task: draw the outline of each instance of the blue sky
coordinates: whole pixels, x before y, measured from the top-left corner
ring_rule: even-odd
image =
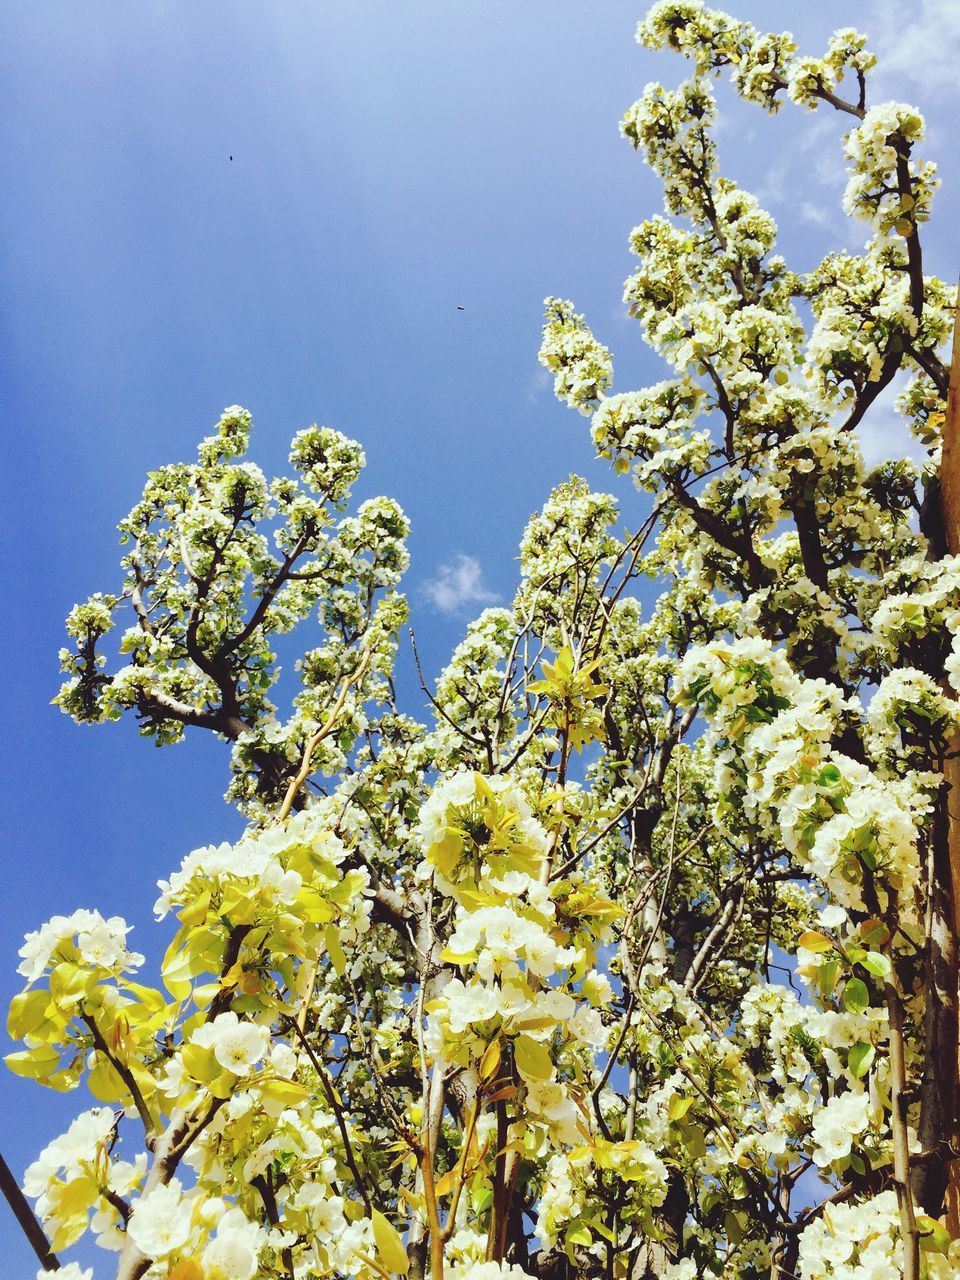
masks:
[[[237,834],[240,820],[224,804],[225,750],[202,738],[158,752],[129,725],[81,730],[52,708],[63,617],[74,601],[117,582],[116,523],[138,496],[146,470],[188,456],[227,403],[242,402],[255,415],[254,455],[269,472],[282,468],[292,432],[318,419],[362,440],[370,463],[359,493],[396,496],[413,520],[409,585],[421,654],[435,673],[473,610],[512,593],[517,542],[527,517],[571,470],[618,491],[633,525],[639,500],[592,457],[585,421],[556,403],[536,360],[543,295],[571,296],[616,355],[618,391],[662,377],[620,304],[630,227],[661,206],[658,183],[618,135],[617,120],[650,79],[679,82],[685,65],[641,51],[631,39],[643,2],[566,0],[329,3],[325,0],[36,0],[3,8],[0,213],[0,419],[5,427],[6,766],[1,776],[6,911],[0,921],[0,1001],[17,991],[16,952],[25,930],[83,904],[134,921],[133,945],[155,957],[168,935],[150,922],[155,884],[191,847]],[[890,3],[751,1],[726,7],[761,24],[792,29],[808,52],[819,53],[834,25],[853,22],[875,35],[890,64],[872,99],[914,100],[926,111],[945,186],[927,242],[928,267],[955,276],[960,173],[951,124],[957,118],[960,9],[955,0],[927,0],[909,9]],[[720,153],[726,173],[759,192],[783,225],[783,246],[797,268],[810,267],[828,248],[864,239],[840,217],[842,119],[787,109],[774,121],[721,95]],[[87,1101],[55,1096],[0,1073],[0,1148],[17,1172]],[[0,1252],[11,1276],[32,1274],[31,1256],[0,1205]],[[896,449],[893,417],[881,404],[869,428],[871,453]]]

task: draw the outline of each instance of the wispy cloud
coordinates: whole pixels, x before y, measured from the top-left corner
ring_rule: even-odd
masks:
[[[817,204],[810,201],[802,201],[799,206],[799,216],[804,222],[832,232],[837,231],[838,225],[842,225],[840,214],[831,208],[827,208],[822,204]]]
[[[544,367],[534,367],[529,377],[526,393],[527,403],[535,403],[549,396],[552,392],[553,378],[550,372]]]
[[[439,566],[436,576],[422,584],[422,591],[438,611],[451,616],[458,614],[474,606],[494,603],[499,598],[484,581],[482,566],[476,558],[460,552],[452,561]]]
[[[885,0],[877,7],[877,17],[872,24],[865,23],[863,27],[874,35],[874,44],[881,60],[874,77],[885,91],[889,77],[892,88],[905,80],[923,87],[926,96],[939,91],[956,93],[956,70],[960,55],[960,7],[955,0],[921,0],[906,11],[900,0]]]
[[[779,217],[798,216],[801,221],[816,226],[844,239],[848,238],[850,222],[842,214],[840,196],[847,178],[840,139],[842,132],[832,114],[822,112],[812,117],[803,117],[789,146],[782,148],[777,159],[769,168],[756,193],[762,205],[768,207]],[[798,192],[806,193],[798,203]]]

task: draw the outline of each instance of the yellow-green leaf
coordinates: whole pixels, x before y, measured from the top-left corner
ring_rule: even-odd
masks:
[[[947,1229],[938,1221],[927,1215],[917,1215],[916,1223],[920,1238],[920,1247],[924,1252],[947,1253],[951,1243],[951,1236]]]
[[[379,1255],[386,1269],[392,1273],[405,1275],[409,1269],[409,1260],[400,1235],[393,1226],[380,1211],[374,1209],[372,1216],[374,1235]]]
[[[855,1078],[860,1078],[868,1072],[876,1056],[874,1045],[863,1042],[858,1042],[851,1047],[848,1053],[848,1067]]]
[[[514,1046],[515,1060],[518,1069],[525,1080],[542,1081],[551,1079],[553,1072],[553,1064],[547,1047],[527,1036],[521,1035],[516,1040]]]
[[[342,976],[346,970],[346,956],[341,945],[337,928],[329,924],[324,930],[324,941],[327,953],[334,969],[338,976]]]
[[[667,1111],[669,1119],[675,1121],[681,1120],[686,1114],[694,1102],[694,1098],[675,1095],[669,1100]]]

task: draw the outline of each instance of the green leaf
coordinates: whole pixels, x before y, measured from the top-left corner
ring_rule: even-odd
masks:
[[[703,1129],[698,1125],[681,1122],[680,1126],[684,1145],[690,1155],[697,1159],[701,1159],[706,1156],[707,1150],[706,1139]]]
[[[891,973],[891,964],[886,955],[876,952],[868,952],[860,959],[860,963],[873,975],[882,979],[888,978]]]
[[[858,1042],[851,1047],[848,1054],[848,1067],[855,1078],[861,1078],[868,1072],[876,1057],[875,1047],[871,1044],[863,1042]]]
[[[831,994],[836,986],[841,970],[841,961],[835,957],[821,962],[816,975],[817,986],[824,996]]]
[[[871,918],[861,923],[859,930],[862,942],[867,945],[883,945],[891,936],[889,930],[882,920]]]
[[[864,1012],[870,1005],[869,993],[864,982],[856,977],[847,981],[843,994],[843,1005],[850,1012],[856,1014]]]
[[[868,847],[858,851],[860,859],[867,868],[871,871],[877,871],[878,863],[874,850]]]

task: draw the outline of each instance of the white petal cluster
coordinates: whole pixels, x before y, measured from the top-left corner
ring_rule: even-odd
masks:
[[[136,969],[143,964],[143,956],[128,950],[125,941],[131,927],[120,917],[103,918],[98,911],[81,909],[68,916],[54,916],[38,930],[28,933],[19,952],[22,960],[17,970],[31,983],[37,981],[51,964],[66,960],[118,974],[124,971]]]
[[[596,340],[581,315],[576,314],[571,302],[550,297],[544,300],[547,321],[539,354],[540,363],[553,373],[555,394],[583,413],[589,414],[612,382],[613,368],[609,350]]]
[[[70,1176],[95,1163],[100,1152],[114,1128],[115,1118],[109,1107],[99,1107],[82,1113],[73,1121],[65,1133],[54,1139],[26,1169],[24,1177],[24,1189],[29,1196],[42,1199],[37,1209],[43,1217],[46,1207],[42,1200],[55,1179],[70,1180]]]
[[[823,1109],[818,1110],[813,1119],[812,1134],[814,1145],[813,1158],[818,1167],[823,1168],[848,1155],[857,1139],[870,1124],[870,1101],[867,1092],[849,1092],[833,1097]]]
[[[903,1272],[903,1245],[901,1239],[896,1192],[888,1190],[864,1200],[831,1205],[804,1230],[800,1238],[798,1267],[800,1280],[896,1280]],[[947,1254],[927,1253],[923,1255],[927,1275],[933,1280],[947,1280],[956,1274],[960,1258],[960,1245],[954,1241]]]
[[[866,219],[878,231],[885,232],[903,220],[905,235],[915,234],[916,221],[926,219],[937,183],[935,164],[909,159],[913,146],[924,139],[925,121],[913,106],[887,101],[870,109],[859,126],[849,133],[845,141],[845,153],[853,168],[842,199],[844,210],[850,215]],[[900,193],[898,162],[906,166],[910,177],[911,191],[906,199]]]

